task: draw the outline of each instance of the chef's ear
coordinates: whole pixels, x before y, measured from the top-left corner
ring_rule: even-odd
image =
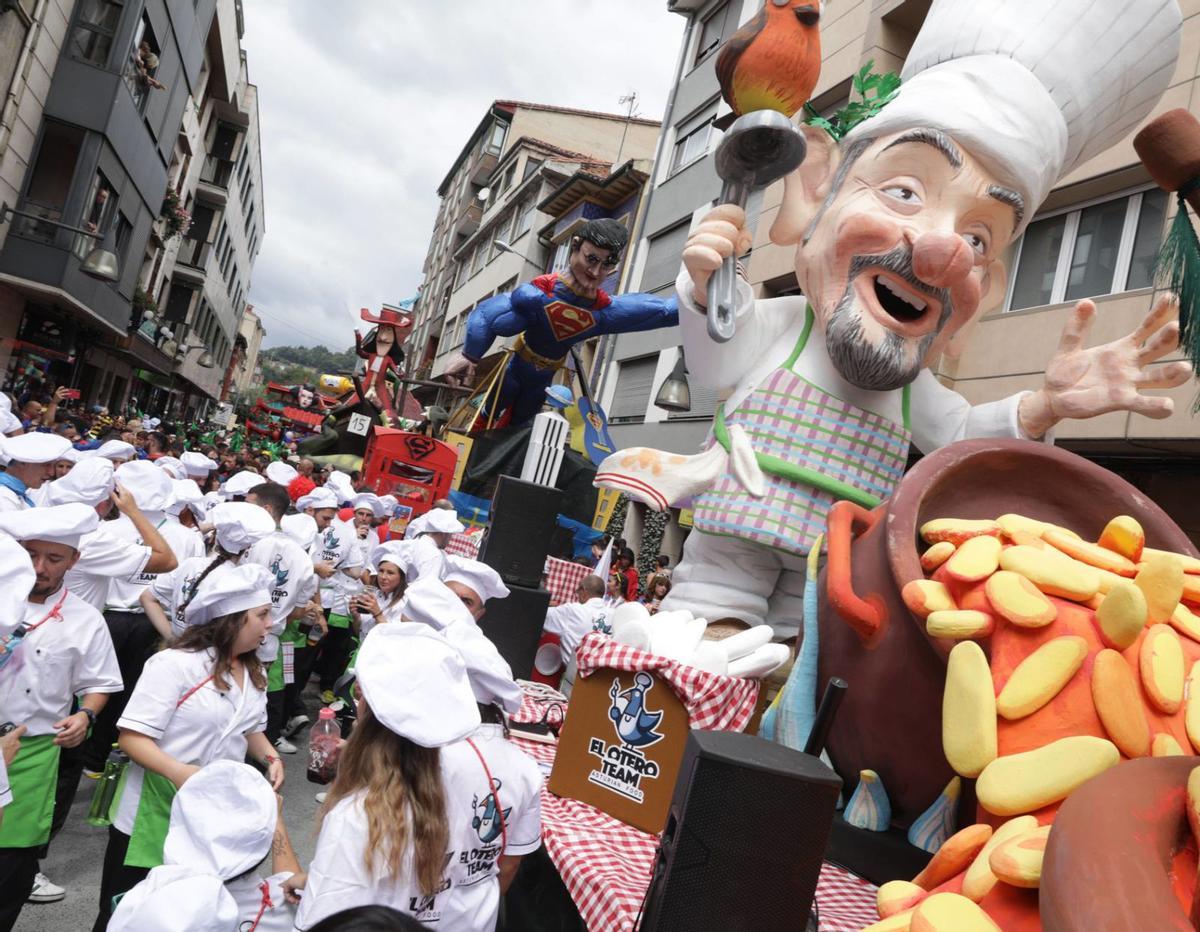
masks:
[[[784,177],[784,193],[780,209],[771,227],[770,238],[773,243],[783,246],[794,245],[799,242],[809,224],[816,215],[829,190],[840,160],[840,152],[836,141],[822,129],[805,124],[799,127],[805,137],[807,152],[804,162],[794,171]]]

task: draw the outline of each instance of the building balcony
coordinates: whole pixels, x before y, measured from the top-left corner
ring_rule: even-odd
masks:
[[[469,204],[465,205],[453,222],[452,229],[453,233],[456,237],[463,236],[469,236],[477,230],[481,221],[483,212],[482,207],[473,199]]]
[[[469,179],[472,184],[485,185],[494,173],[499,160],[499,153],[486,150],[478,156],[471,166]]]
[[[183,281],[200,286],[205,283],[207,262],[210,254],[210,244],[202,241],[184,238],[177,253],[174,277]]]
[[[233,173],[233,163],[210,155],[205,158],[204,163],[196,191],[197,198],[214,206],[223,207],[227,204],[227,189]]]

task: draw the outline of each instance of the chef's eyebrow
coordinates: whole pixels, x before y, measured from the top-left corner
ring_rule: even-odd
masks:
[[[1017,191],[998,185],[990,185],[987,192],[989,196],[1012,207],[1016,215],[1016,221],[1018,225],[1022,222],[1025,210],[1024,199]]]
[[[886,146],[883,152],[900,145],[915,143],[929,145],[941,153],[955,170],[960,169],[963,164],[963,158],[961,152],[949,137],[938,130],[923,128],[918,128],[905,133]]]

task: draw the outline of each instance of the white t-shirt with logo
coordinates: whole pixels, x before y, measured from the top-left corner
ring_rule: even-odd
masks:
[[[102,522],[100,527],[82,537],[79,558],[63,579],[72,593],[102,613],[107,603],[111,579],[119,577],[129,577],[141,574],[152,555],[152,548],[132,544],[128,539],[109,532],[108,526],[114,522]]]
[[[242,563],[254,563],[265,567],[275,576],[272,591],[272,626],[265,643],[258,649],[258,656],[265,662],[272,662],[278,654],[279,637],[286,626],[288,617],[297,607],[310,601],[316,593],[319,580],[314,571],[313,558],[297,543],[282,531],[278,530],[251,547],[242,558]]]
[[[339,614],[348,614],[340,577],[344,578],[342,570],[360,567],[364,564],[356,532],[352,523],[341,521],[335,518],[326,530],[320,533],[310,552],[313,563],[328,562],[338,571],[327,579],[321,579],[320,584],[323,606]]]
[[[152,595],[162,606],[171,624],[172,635],[177,638],[186,628],[184,613],[185,604],[203,573],[215,561],[216,557],[200,556],[186,559],[173,571],[157,575],[149,587]],[[219,574],[226,568],[236,565],[231,561],[226,561],[211,572],[207,579]]]
[[[363,869],[368,830],[362,791],[338,802],[324,819],[296,918],[296,929],[306,930],[327,916],[348,908],[376,903],[407,913],[429,928],[451,930],[493,930],[496,924],[500,897],[497,862],[505,836],[504,855],[529,854],[540,846],[541,823],[540,792],[544,780],[535,762],[503,737],[500,726],[484,725],[471,737],[498,785],[499,806],[506,814],[502,833],[487,775],[475,751],[465,740],[441,749],[441,763],[450,832],[450,855],[438,892],[428,897],[419,890],[408,858],[398,878],[380,877],[377,872]]]

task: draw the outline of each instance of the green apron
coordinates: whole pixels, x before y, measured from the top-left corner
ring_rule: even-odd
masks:
[[[349,616],[331,612],[327,618],[328,627],[335,628],[346,629],[351,627],[352,622],[352,618]]]
[[[20,750],[7,771],[14,803],[4,808],[0,834],[0,848],[21,848],[41,846],[49,840],[54,810],[55,789],[61,748],[54,744],[54,734],[20,738]]]
[[[163,850],[168,829],[172,802],[177,789],[170,780],[149,770],[144,770],[141,793],[124,864],[132,867],[153,868],[163,864]]]
[[[284,674],[284,667],[282,643],[281,640],[279,653],[275,659],[268,668],[267,673],[267,690],[269,693],[279,691],[285,689]]]

